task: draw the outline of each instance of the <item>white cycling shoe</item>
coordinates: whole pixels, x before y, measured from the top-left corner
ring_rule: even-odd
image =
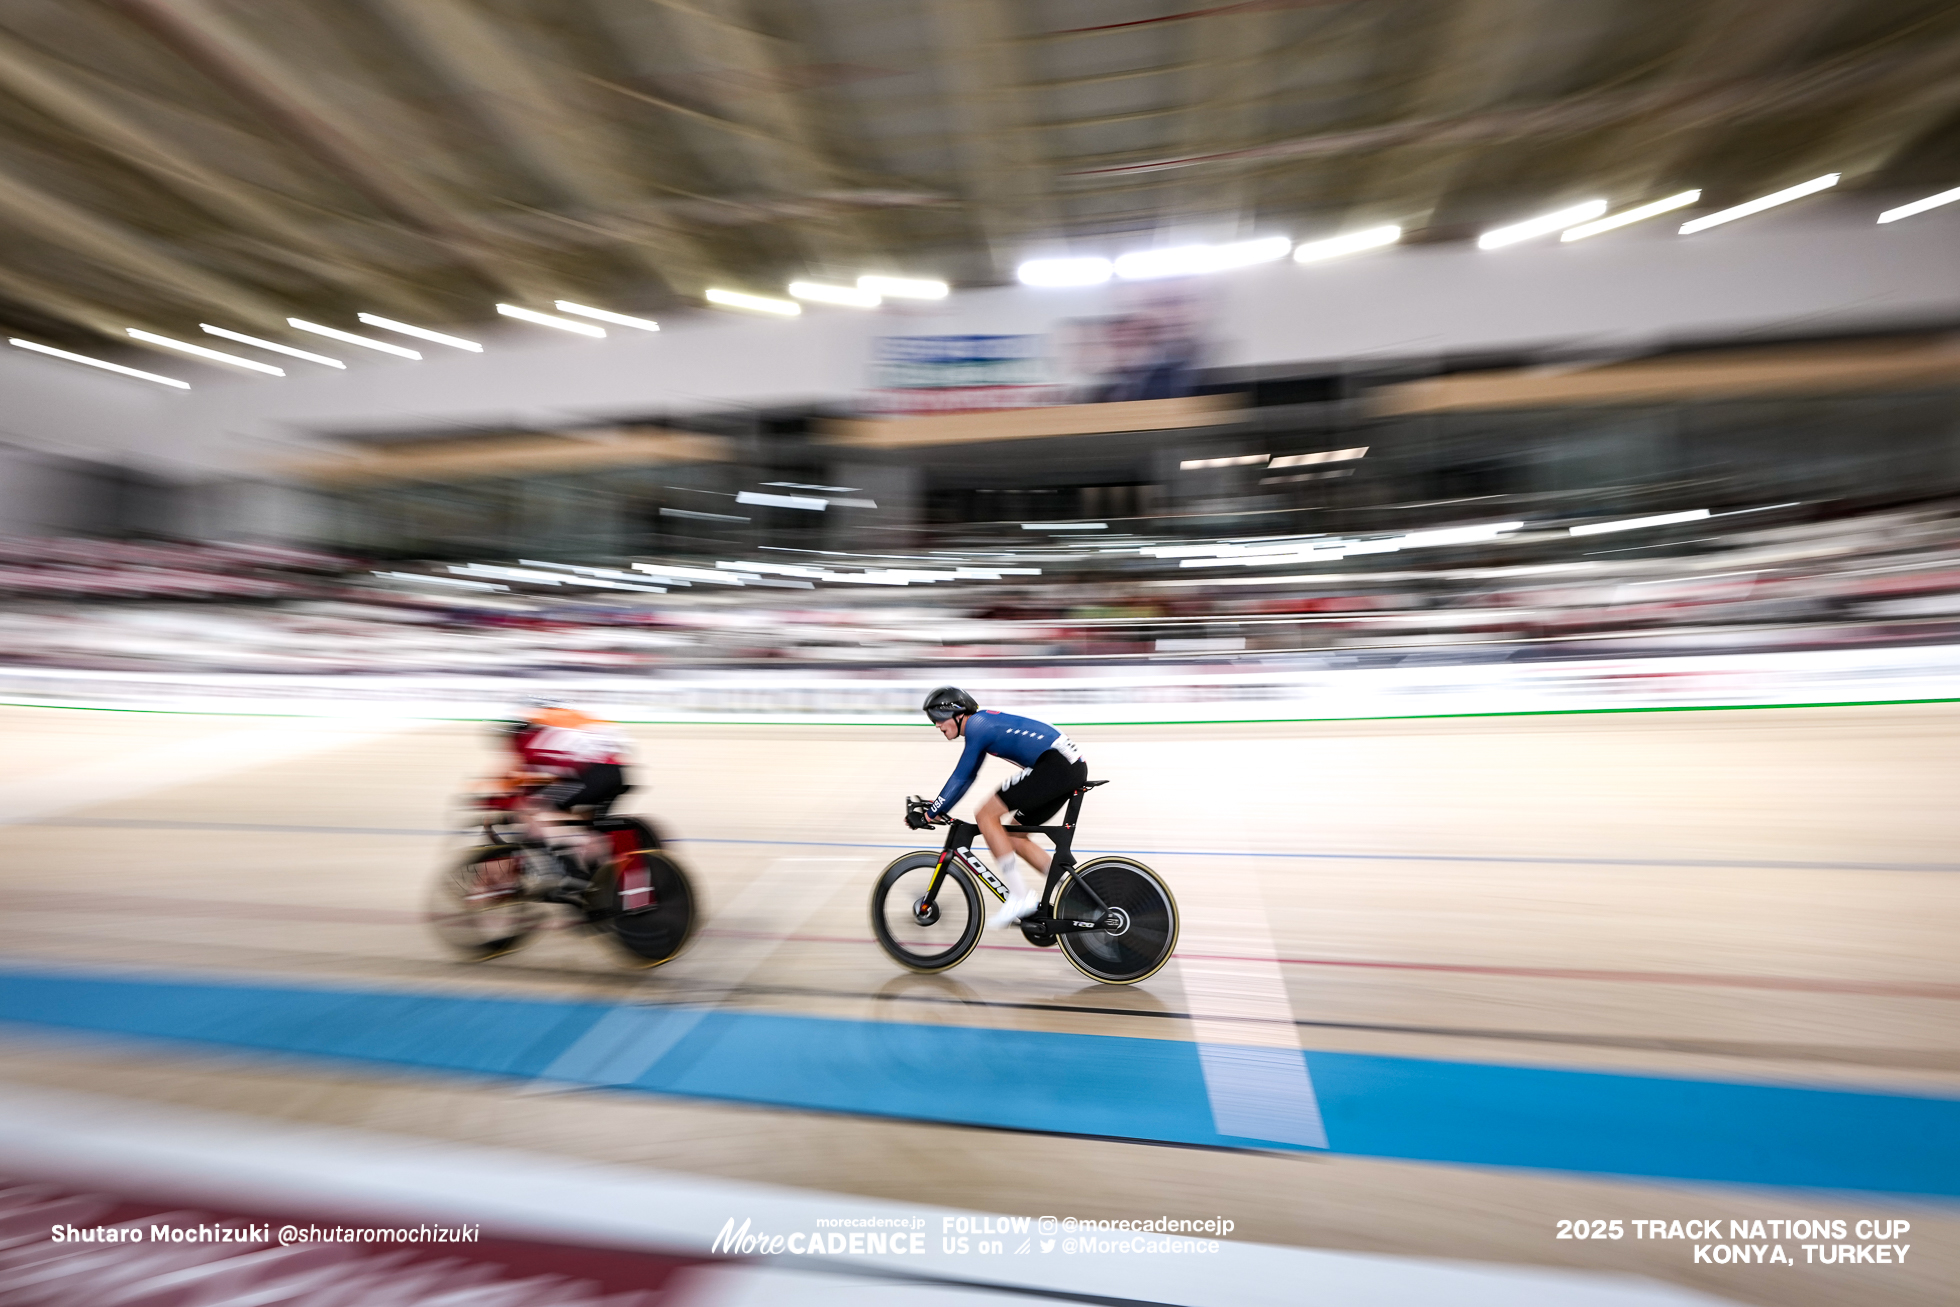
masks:
[[[1011,895],[1002,907],[989,920],[989,928],[997,930],[1014,926],[1034,911],[1040,904],[1040,895],[1033,890],[1020,895]]]

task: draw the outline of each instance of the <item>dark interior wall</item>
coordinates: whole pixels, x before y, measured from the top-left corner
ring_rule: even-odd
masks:
[[[0,532],[28,535],[73,534],[119,537],[171,535],[178,530],[187,488],[171,481],[129,467],[60,457],[35,450],[0,448]]]

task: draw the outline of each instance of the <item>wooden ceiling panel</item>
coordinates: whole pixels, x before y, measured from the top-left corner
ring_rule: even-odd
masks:
[[[1215,224],[1309,237],[1370,215],[1422,226],[1437,240],[1583,191],[1630,203],[1685,184],[1727,200],[1829,169],[1856,186],[1960,184],[1960,14],[1948,0],[1196,0],[284,0],[12,0],[0,10],[0,236],[34,255],[36,284],[0,289],[0,326],[101,349],[103,322],[222,316],[244,327],[371,306],[458,326],[489,318],[495,299],[584,296],[656,311],[690,305],[717,276],[762,290],[802,275],[900,266],[980,283],[1004,280],[1029,243]]]

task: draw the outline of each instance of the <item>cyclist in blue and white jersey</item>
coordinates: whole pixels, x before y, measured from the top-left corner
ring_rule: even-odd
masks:
[[[974,818],[994,859],[996,870],[1010,891],[1006,904],[989,921],[990,928],[1003,928],[1022,920],[1040,904],[1040,892],[1026,887],[1017,863],[1022,859],[1045,878],[1051,857],[1026,835],[1011,835],[1002,828],[1011,813],[1015,825],[1040,825],[1048,821],[1087,779],[1088,770],[1079,748],[1057,727],[1033,718],[979,708],[975,698],[954,686],[933,690],[922,707],[947,740],[965,738],[965,748],[958,765],[926,813],[928,820],[950,820],[949,813],[971,786],[986,755],[995,755],[1024,768],[981,805]]]

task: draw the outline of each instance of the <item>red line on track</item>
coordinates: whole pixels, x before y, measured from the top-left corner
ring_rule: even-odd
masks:
[[[1543,980],[1565,980],[1794,991],[1960,1000],[1960,984],[1894,982],[1812,977],[1758,976],[1735,974],[1625,971],[1414,962],[1410,961],[1280,957],[1272,960],[1283,965],[1447,973]],[[871,938],[708,930],[701,934],[743,938],[859,945],[876,943]],[[1178,953],[1180,959],[1253,962],[1268,960],[1251,956]],[[1031,945],[983,944],[978,948],[997,951],[1040,952]]]
[[[1681,973],[1521,967],[1370,960],[1280,958],[1276,961],[1288,965],[1419,971],[1525,978],[1801,991],[1960,1000],[1960,985],[1798,977],[1758,976],[1718,973]],[[1258,959],[1218,955],[1179,954],[1183,957],[1213,960],[1253,961]]]
[[[1413,962],[1409,961],[1280,957],[1272,960],[1282,965],[1474,975],[1524,979],[1646,984],[1960,1000],[1960,984],[1894,982],[1812,977],[1634,971]],[[421,914],[378,909],[303,907],[241,901],[173,900],[157,896],[118,894],[114,900],[101,902],[58,896],[59,911],[114,912],[118,903],[165,915],[400,924],[418,923],[427,919]],[[780,940],[784,942],[866,945],[877,942],[869,937],[794,934],[703,928],[702,937]],[[17,891],[5,897],[32,901],[47,910],[57,909],[56,895]],[[1250,956],[1179,953],[1183,959],[1252,962],[1269,960]],[[980,944],[981,950],[1041,952],[1027,944]]]

